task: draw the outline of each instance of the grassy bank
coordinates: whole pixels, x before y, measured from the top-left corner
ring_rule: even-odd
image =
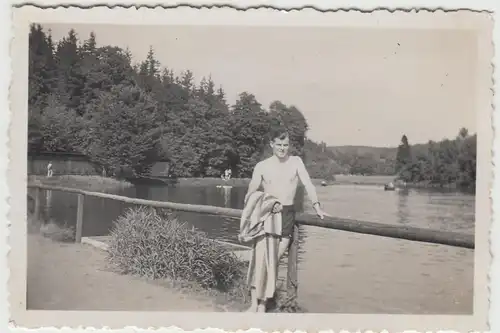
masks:
[[[250,179],[248,178],[235,178],[225,181],[220,178],[213,178],[208,177],[204,178],[177,178],[177,185],[182,186],[215,186],[219,185],[224,186],[233,186],[237,187],[248,186]]]
[[[86,176],[82,175],[59,175],[50,177],[35,175],[28,175],[28,183],[40,183],[40,184],[57,186],[75,188],[92,191],[109,191],[126,188],[133,186],[130,182],[127,181],[93,175]]]
[[[405,187],[411,189],[434,190],[440,190],[456,192],[473,193],[475,192],[475,186],[460,186],[455,183],[447,184],[437,184],[426,182],[420,182],[418,183],[407,183]]]
[[[396,176],[384,176],[376,175],[372,176],[352,175],[336,175],[333,184],[350,185],[373,185],[382,186],[390,182],[394,182]]]

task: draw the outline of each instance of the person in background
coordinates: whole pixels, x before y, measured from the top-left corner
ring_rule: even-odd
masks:
[[[52,177],[53,175],[52,163],[50,160],[47,166],[47,177]]]

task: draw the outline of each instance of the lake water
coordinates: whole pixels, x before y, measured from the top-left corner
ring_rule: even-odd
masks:
[[[301,225],[299,259],[299,301],[309,312],[324,313],[466,314],[473,314],[473,250],[365,235]],[[475,195],[461,193],[418,190],[384,191],[380,186],[337,185],[317,188],[319,198],[326,212],[337,217],[444,230],[473,234],[475,221]],[[147,185],[127,189],[118,194],[146,199],[237,208],[241,208],[246,188],[240,187],[225,189],[214,186],[180,187],[154,186]],[[129,205],[107,199],[85,197],[83,236],[107,235],[114,221]],[[177,214],[190,225],[217,239],[237,243],[239,220],[188,213]],[[44,196],[47,201],[45,213],[59,223],[74,225],[76,218],[76,195],[52,191]],[[296,205],[304,211],[312,212],[310,203],[300,197]]]

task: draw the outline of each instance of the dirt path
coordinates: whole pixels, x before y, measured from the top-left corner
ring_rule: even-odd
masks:
[[[197,311],[204,312],[225,311],[225,309],[215,305],[210,296],[199,296],[185,295],[179,291],[137,278],[113,273],[106,269],[105,253],[88,245],[58,243],[38,235],[28,235],[28,246],[27,307],[31,310],[111,310],[134,311]]]

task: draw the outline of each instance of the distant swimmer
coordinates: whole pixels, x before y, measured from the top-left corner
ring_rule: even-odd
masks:
[[[53,175],[52,163],[50,160],[47,166],[47,177],[52,177]]]
[[[231,178],[232,173],[231,169],[226,169],[222,175],[221,174],[221,179],[225,180],[226,181],[230,180]]]

